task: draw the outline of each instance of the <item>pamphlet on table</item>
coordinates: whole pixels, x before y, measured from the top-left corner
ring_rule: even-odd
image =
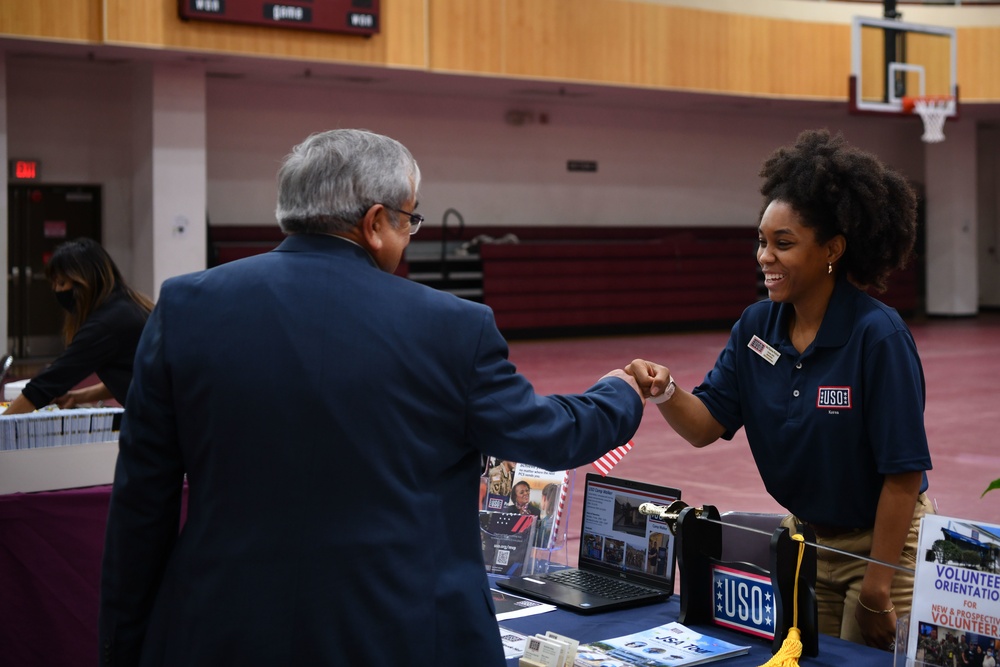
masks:
[[[527,639],[527,636],[499,625],[500,634],[505,654],[505,659],[517,658],[523,656]]]
[[[554,605],[542,603],[513,594],[495,589],[491,589],[492,596],[498,621],[550,612],[556,609]]]
[[[695,631],[679,623],[674,622],[628,635],[586,644],[579,647],[574,665],[578,667],[598,667],[611,663],[618,667],[676,667],[698,665],[748,653],[750,646],[733,644]]]

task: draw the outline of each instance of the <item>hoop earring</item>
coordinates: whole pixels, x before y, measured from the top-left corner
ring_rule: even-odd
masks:
[[[832,262],[828,262],[828,274],[832,274]]]

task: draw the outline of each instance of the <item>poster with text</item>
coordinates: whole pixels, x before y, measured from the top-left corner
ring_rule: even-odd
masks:
[[[913,602],[908,636],[907,657],[932,665],[943,664],[982,664],[985,656],[996,655],[1000,647],[1000,525],[934,515],[922,518],[918,545]]]

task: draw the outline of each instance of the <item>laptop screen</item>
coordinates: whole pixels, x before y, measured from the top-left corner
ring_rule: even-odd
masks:
[[[630,581],[672,591],[675,567],[675,538],[666,522],[657,518],[640,514],[639,506],[646,502],[664,506],[681,497],[680,490],[631,480],[603,477],[594,473],[587,473],[580,541],[579,568],[620,576],[624,573]]]

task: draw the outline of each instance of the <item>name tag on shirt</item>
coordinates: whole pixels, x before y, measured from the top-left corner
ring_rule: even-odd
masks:
[[[775,349],[758,337],[755,334],[748,344],[749,348],[764,359],[769,362],[772,366],[775,365],[781,354]]]

